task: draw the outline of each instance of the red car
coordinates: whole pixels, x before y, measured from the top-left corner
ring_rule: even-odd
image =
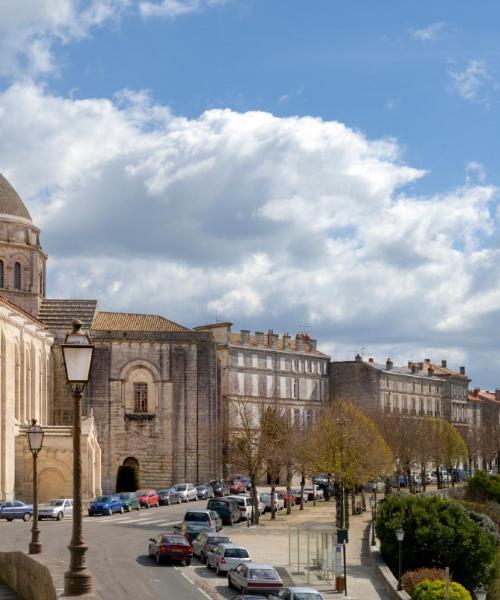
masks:
[[[174,533],[162,533],[153,538],[149,538],[148,556],[154,558],[157,564],[169,560],[179,562],[184,562],[186,566],[190,565],[193,553],[191,545],[188,541],[185,536]]]
[[[235,479],[230,482],[230,492],[231,494],[235,494],[246,493],[246,486],[242,481],[238,479]]]
[[[135,492],[138,501],[141,507],[149,508],[153,506],[158,507],[159,505],[159,497],[156,491],[152,489],[140,489]]]
[[[276,490],[277,492],[278,493],[282,495],[284,500],[285,505],[285,509],[288,505],[288,498],[287,491],[285,490]],[[296,496],[292,493],[290,495],[291,505],[292,507],[296,505],[297,501],[297,500]]]

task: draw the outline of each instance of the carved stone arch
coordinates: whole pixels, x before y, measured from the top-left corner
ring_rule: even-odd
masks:
[[[145,415],[150,415],[155,413],[159,403],[160,385],[161,376],[160,372],[156,366],[147,360],[135,360],[128,363],[122,369],[120,373],[120,378],[122,379],[124,408],[126,414],[130,414],[135,413]]]
[[[53,498],[68,498],[72,497],[72,478],[71,473],[61,461],[54,461],[57,463],[41,470],[38,476],[39,486],[39,501],[44,502]]]
[[[149,361],[142,359],[138,359],[129,362],[121,369],[119,377],[120,379],[125,380],[129,379],[131,371],[140,367],[150,371],[153,375],[153,379],[156,384],[161,380],[161,374],[158,368],[154,364]]]

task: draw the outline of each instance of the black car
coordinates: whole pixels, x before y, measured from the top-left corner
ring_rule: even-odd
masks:
[[[159,499],[159,504],[162,505],[181,504],[182,500],[180,496],[175,489],[171,488],[164,488],[157,491]]]
[[[227,524],[232,525],[239,522],[241,518],[241,513],[238,505],[236,501],[229,498],[213,498],[207,502],[207,509],[215,511],[219,514],[222,520],[223,524]]]
[[[230,495],[229,484],[224,480],[212,480],[209,484],[212,488],[215,497],[222,497]]]
[[[201,500],[207,500],[214,497],[214,492],[212,486],[209,484],[197,484],[196,487],[197,494],[197,498]]]

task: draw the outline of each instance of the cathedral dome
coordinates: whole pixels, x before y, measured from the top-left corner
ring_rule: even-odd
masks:
[[[7,215],[24,219],[31,222],[31,218],[30,213],[17,193],[4,176],[0,172],[0,215]]]

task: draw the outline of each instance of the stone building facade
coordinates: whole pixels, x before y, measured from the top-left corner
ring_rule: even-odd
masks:
[[[275,403],[288,415],[290,423],[304,425],[311,425],[319,414],[320,409],[329,403],[329,390],[328,367],[330,357],[319,351],[315,340],[303,333],[299,333],[293,338],[286,333],[281,336],[271,330],[266,333],[243,330],[236,332],[231,331],[232,323],[227,322],[200,326],[196,330],[211,333],[216,339],[221,371],[221,392],[223,412],[223,427],[227,432],[237,426],[235,412],[230,407],[236,402],[243,402],[252,406],[255,423],[258,427],[259,406]]]

